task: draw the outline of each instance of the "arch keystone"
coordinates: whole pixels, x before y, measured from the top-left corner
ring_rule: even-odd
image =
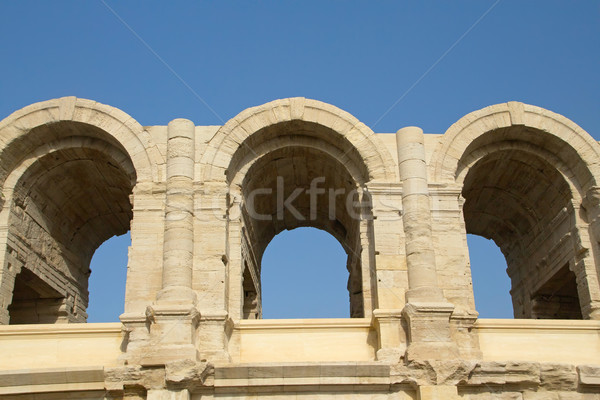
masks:
[[[74,96],[64,97],[59,99],[59,120],[72,120],[75,109],[77,98]]]
[[[307,100],[303,97],[298,97],[294,98],[290,98],[290,116],[292,120],[297,119],[303,120],[303,117],[305,105],[305,100]]]
[[[523,103],[514,101],[512,101],[507,103],[509,111],[511,121],[511,125],[523,125],[524,113],[524,108]]]

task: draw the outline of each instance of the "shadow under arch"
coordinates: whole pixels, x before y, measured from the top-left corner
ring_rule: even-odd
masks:
[[[466,231],[493,240],[500,248],[505,257],[508,267],[507,271],[512,283],[511,294],[515,318],[536,318],[581,319],[582,315],[574,271],[577,267],[577,243],[572,241],[577,222],[570,188],[566,181],[554,167],[542,158],[522,150],[512,149],[495,151],[481,159],[470,168],[465,178],[462,195],[465,200],[463,211]]]
[[[433,178],[455,189],[464,199],[463,213],[466,232],[493,239],[505,255],[512,284],[511,294],[516,318],[597,318],[600,298],[596,265],[597,249],[590,224],[594,210],[586,209],[585,200],[596,186],[600,153],[600,147],[586,132],[564,117],[541,108],[513,102],[487,107],[466,116],[449,128],[433,156],[431,163]]]

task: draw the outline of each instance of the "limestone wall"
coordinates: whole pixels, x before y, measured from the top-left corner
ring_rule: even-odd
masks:
[[[598,283],[600,228],[600,146],[574,122],[547,110],[511,101],[467,114],[442,134],[425,134],[417,127],[404,127],[395,134],[376,133],[348,113],[325,103],[303,98],[278,100],[243,111],[222,126],[197,126],[191,121],[176,118],[166,126],[143,127],[120,110],[87,100],[68,97],[30,105],[0,121],[0,325],[0,350],[19,362],[3,364],[0,395],[62,395],[136,399],[298,397],[465,399],[598,398],[600,368],[593,365],[599,351],[600,287]],[[347,252],[349,320],[261,321],[261,258],[268,244],[281,230],[313,226],[331,233]],[[59,328],[35,323],[85,322],[90,257],[104,239],[131,230],[124,313],[120,325]],[[477,319],[466,238],[468,232],[495,240],[507,259],[515,317],[533,320],[489,321]]]

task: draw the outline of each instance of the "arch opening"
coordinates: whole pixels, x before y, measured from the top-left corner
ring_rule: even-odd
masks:
[[[125,296],[125,287],[127,271],[128,253],[128,249],[131,244],[131,236],[129,231],[128,233],[118,236],[114,236],[102,243],[94,253],[90,263],[89,294],[89,302],[87,310],[88,316],[88,322],[118,322],[120,315],[124,312]]]
[[[477,235],[468,234],[467,239],[475,304],[477,310],[480,318],[513,318],[513,309],[512,300],[510,294],[511,283],[506,271],[507,267],[505,258],[499,248],[493,241]]]
[[[365,165],[356,163],[352,151],[344,151],[333,145],[330,132],[323,133],[324,127],[306,129],[295,122],[288,124],[279,124],[276,130],[271,129],[263,130],[251,136],[251,144],[244,143],[234,156],[227,173],[230,184],[230,202],[238,192],[240,196],[242,298],[242,316],[248,318],[261,318],[261,283],[262,261],[265,250],[272,239],[282,231],[305,227],[317,228],[330,234],[339,242],[347,255],[349,310],[350,317],[363,317],[372,299],[365,307],[365,291],[363,285],[364,269],[370,267],[362,263],[361,220],[365,219],[370,211],[370,202],[367,195],[361,190],[361,184],[367,180],[364,175],[367,171]],[[322,135],[328,136],[327,140],[321,139]]]
[[[462,191],[464,202],[463,210],[466,232],[493,240],[500,249],[506,260],[507,270],[511,283],[511,294],[515,318],[568,319],[581,319],[582,315],[574,271],[581,255],[577,253],[576,224],[576,208],[573,201],[572,189],[562,172],[554,165],[529,149],[530,144],[512,142],[507,145],[497,144],[495,151],[482,152],[476,148],[464,158],[471,157],[479,151],[483,155],[470,165],[466,174]]]
[[[348,255],[338,241],[331,235],[324,231],[314,228],[303,227],[281,232],[269,243],[261,261],[262,270],[261,279],[261,299],[263,318],[345,318],[349,317],[347,281],[349,277],[347,266]]]
[[[27,150],[6,180],[4,191],[6,202],[3,213],[7,228],[5,266],[2,285],[5,304],[14,304],[7,309],[15,310],[15,302],[25,303],[41,293],[52,289],[54,298],[62,302],[54,316],[45,319],[57,318],[55,322],[83,322],[87,320],[89,265],[95,250],[110,237],[124,234],[129,230],[132,217],[132,208],[129,197],[136,181],[135,172],[130,159],[109,134],[96,128],[73,122],[60,122],[33,129],[19,143],[19,147]],[[39,318],[17,318],[12,311],[2,315],[3,323],[41,323]],[[27,298],[23,298],[25,292],[19,290],[23,277],[27,277],[31,289]],[[39,143],[40,137],[46,137],[46,142]]]

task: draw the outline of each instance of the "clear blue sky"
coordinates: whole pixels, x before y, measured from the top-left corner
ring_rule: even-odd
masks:
[[[246,108],[279,98],[301,96],[322,100],[346,110],[378,132],[394,132],[405,125],[420,125],[426,132],[442,133],[463,115],[488,105],[516,100],[544,107],[569,117],[595,137],[600,137],[600,2],[518,1],[391,2],[292,1],[230,2],[144,2],[88,1],[0,2],[0,119],[33,102],[69,95],[88,98],[120,108],[145,125],[163,125],[178,117],[189,118],[199,125],[219,125]],[[127,239],[122,237],[101,248],[92,267],[90,321],[114,320],[121,310]],[[475,289],[490,294],[495,288],[504,294],[477,301],[483,316],[510,316],[506,287],[499,288],[496,273],[505,280],[504,266],[480,244],[481,259],[473,254]],[[277,237],[265,255],[279,268],[287,267],[276,257],[296,251],[305,256],[306,249],[325,240],[309,232],[289,232],[286,236],[300,235],[297,241]],[[318,302],[317,311],[330,315],[347,315],[347,302],[336,309],[333,290]],[[277,305],[287,309],[281,300],[264,304],[266,315],[278,316]],[[341,260],[337,269],[337,283],[345,272],[345,260]],[[302,286],[290,272],[280,279]],[[304,264],[325,270],[313,261]],[[101,291],[108,294],[109,300],[98,297]],[[476,282],[487,277],[490,284]],[[330,260],[330,255],[316,258]]]

